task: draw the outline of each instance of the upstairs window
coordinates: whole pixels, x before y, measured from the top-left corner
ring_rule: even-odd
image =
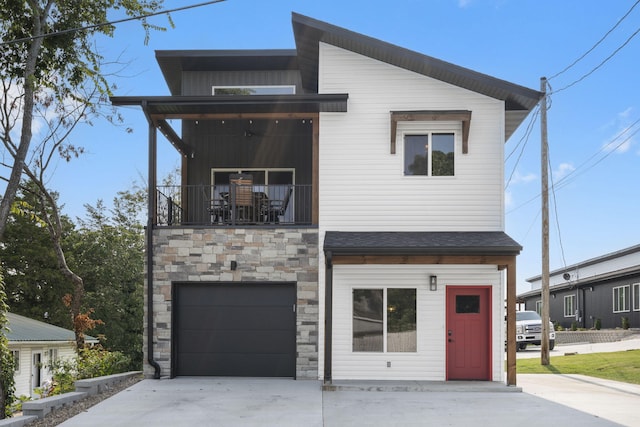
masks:
[[[263,85],[261,86],[213,86],[212,91],[212,95],[216,96],[241,95],[295,95],[295,85]]]
[[[404,176],[411,176],[418,175],[427,176],[454,176],[455,163],[454,159],[455,143],[455,133],[440,133],[431,132],[420,134],[404,134]]]

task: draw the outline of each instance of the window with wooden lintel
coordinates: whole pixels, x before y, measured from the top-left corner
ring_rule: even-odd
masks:
[[[390,153],[396,155],[396,146],[397,126],[398,122],[409,121],[458,121],[462,123],[462,154],[468,154],[468,141],[471,115],[471,111],[465,110],[424,110],[422,111],[391,111],[391,130]]]

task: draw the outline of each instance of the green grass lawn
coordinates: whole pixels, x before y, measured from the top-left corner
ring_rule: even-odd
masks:
[[[516,363],[517,373],[530,374],[542,373],[547,374],[578,374],[636,384],[640,384],[640,350],[630,350],[618,352],[568,355],[569,356],[554,356],[550,358],[550,365],[544,367],[540,363],[540,358],[528,359],[518,359]]]

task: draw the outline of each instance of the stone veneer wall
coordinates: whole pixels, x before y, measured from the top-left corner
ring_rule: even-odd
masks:
[[[154,230],[153,276],[154,326],[153,332],[154,358],[161,367],[161,376],[169,376],[171,359],[171,287],[173,282],[217,282],[264,281],[297,282],[296,378],[318,379],[318,230],[314,228],[303,229],[297,228],[163,228]],[[148,288],[145,282],[145,297],[144,372],[147,377],[153,376],[154,370],[147,362],[146,293]],[[231,271],[231,261],[237,261],[237,270]]]

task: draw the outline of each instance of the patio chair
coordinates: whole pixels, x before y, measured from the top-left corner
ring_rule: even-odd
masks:
[[[223,224],[229,219],[230,211],[228,200],[222,197],[222,192],[220,199],[212,198],[208,191],[211,187],[205,186],[203,188],[203,196],[206,209],[210,216],[211,224]],[[213,189],[215,195],[215,186]]]
[[[287,209],[293,190],[293,186],[288,186],[284,193],[284,197],[281,199],[270,199],[267,208],[266,217],[268,222],[280,223],[280,217],[283,217]]]
[[[248,222],[252,220],[254,211],[253,206],[254,199],[253,192],[253,176],[249,174],[230,174],[230,203],[232,211],[233,220]]]

